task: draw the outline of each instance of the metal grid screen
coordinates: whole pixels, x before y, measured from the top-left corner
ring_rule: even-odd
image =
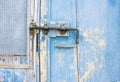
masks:
[[[27,29],[28,31],[27,24],[27,0],[0,0],[0,55],[26,55],[27,53]]]

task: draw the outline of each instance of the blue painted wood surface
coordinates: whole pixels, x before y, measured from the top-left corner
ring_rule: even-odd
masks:
[[[120,0],[98,0],[100,1],[89,0],[83,1],[85,0],[78,0],[77,3],[77,28],[78,26],[80,30],[83,36],[84,36],[81,42],[80,46],[81,50],[80,55],[80,61],[79,66],[81,70],[79,70],[80,75],[81,79],[80,79],[81,81],[92,82],[119,82],[120,80],[120,49],[119,45],[120,41],[120,35],[119,37],[120,31],[120,27],[119,29],[120,23]],[[87,47],[87,51],[86,49]]]
[[[44,82],[119,82],[120,80],[120,45],[119,47],[120,39],[120,0],[66,0],[41,0],[41,4],[38,4],[37,10],[36,12],[37,20],[36,18],[37,25],[42,25],[46,23],[47,22],[49,26],[60,26],[61,23],[66,23],[68,28],[69,27],[78,28],[80,33],[79,38],[78,61],[78,63],[76,59],[77,56],[75,39],[75,32],[72,31],[68,32],[63,36],[58,32],[56,31],[50,31],[48,35],[46,36],[43,32],[39,32],[38,35],[38,42],[39,44],[37,57],[36,61],[36,73],[35,75],[33,69],[5,69],[1,68],[0,71],[0,81],[3,82],[34,82],[34,78],[36,74],[36,77],[37,82],[39,82],[39,76],[41,76],[41,81]],[[40,61],[41,67],[39,64],[39,58],[40,56]],[[22,59],[21,60],[21,62],[25,62]]]
[[[70,27],[78,28],[80,32],[79,54],[79,82],[119,82],[120,80],[120,49],[119,45],[120,41],[119,37],[120,31],[120,27],[119,29],[120,23],[120,0],[74,0],[42,0],[43,8],[44,9],[40,12],[43,12],[41,18],[42,16],[42,23],[46,22],[46,21],[50,23],[51,26],[57,24],[58,26],[63,22],[67,23],[67,26]],[[55,63],[50,63],[54,68]],[[51,47],[51,51],[53,51],[56,49],[52,48]],[[68,76],[65,74],[61,74],[65,77]],[[70,80],[69,82],[73,82],[75,81]],[[51,76],[51,78],[53,77],[55,76]],[[66,82],[68,82],[68,81],[66,79]],[[62,42],[64,40],[63,38]],[[53,55],[52,52],[51,55]],[[55,68],[58,69],[60,68]],[[54,70],[53,73],[54,75]],[[57,74],[56,77],[57,79]]]

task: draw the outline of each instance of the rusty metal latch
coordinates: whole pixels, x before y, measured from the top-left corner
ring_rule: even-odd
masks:
[[[31,31],[37,29],[35,30],[39,29],[37,30],[43,30],[46,35],[48,34],[49,30],[58,30],[62,33],[61,34],[67,33],[65,32],[72,30],[76,32],[76,44],[80,43],[79,42],[79,30],[76,28],[68,28],[64,27],[66,28],[57,27],[53,27],[47,26],[47,28],[44,26],[34,26],[30,27],[30,29]]]

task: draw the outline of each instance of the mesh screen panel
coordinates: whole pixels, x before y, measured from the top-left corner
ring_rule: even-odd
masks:
[[[26,55],[27,53],[27,29],[28,31],[27,24],[27,0],[0,0],[0,55]]]

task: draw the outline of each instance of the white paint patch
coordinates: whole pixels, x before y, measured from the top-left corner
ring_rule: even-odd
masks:
[[[102,48],[105,46],[105,40],[104,39],[100,39],[98,42],[99,47]]]
[[[40,58],[41,64],[40,62],[41,66],[41,81],[43,82],[47,82],[47,57],[46,46],[47,48],[46,40],[44,41],[40,44],[41,48]]]
[[[83,73],[84,74],[80,77],[79,81],[82,82],[86,82],[91,78],[92,78],[93,75],[103,69],[105,64],[104,52],[104,48],[106,45],[105,37],[104,34],[105,34],[103,29],[97,28],[90,28],[88,29],[80,29],[80,32],[83,33],[84,40],[83,44],[84,42],[84,46],[81,46],[81,48],[83,48],[82,54],[79,55],[82,57],[84,57],[78,62],[82,63],[85,62],[83,63],[87,63],[89,64],[84,64],[81,66],[79,71]],[[85,57],[87,57],[86,59],[82,59]],[[86,69],[88,70],[85,70]]]
[[[95,66],[94,62],[90,62],[87,64],[88,68],[88,69],[80,79],[79,81],[81,82],[85,82],[88,78],[94,74],[95,70]]]
[[[42,20],[46,14],[47,16],[48,9],[47,5],[48,6],[47,4],[48,0],[41,0],[41,14]]]
[[[56,22],[55,21],[51,21],[50,24],[56,24]]]

